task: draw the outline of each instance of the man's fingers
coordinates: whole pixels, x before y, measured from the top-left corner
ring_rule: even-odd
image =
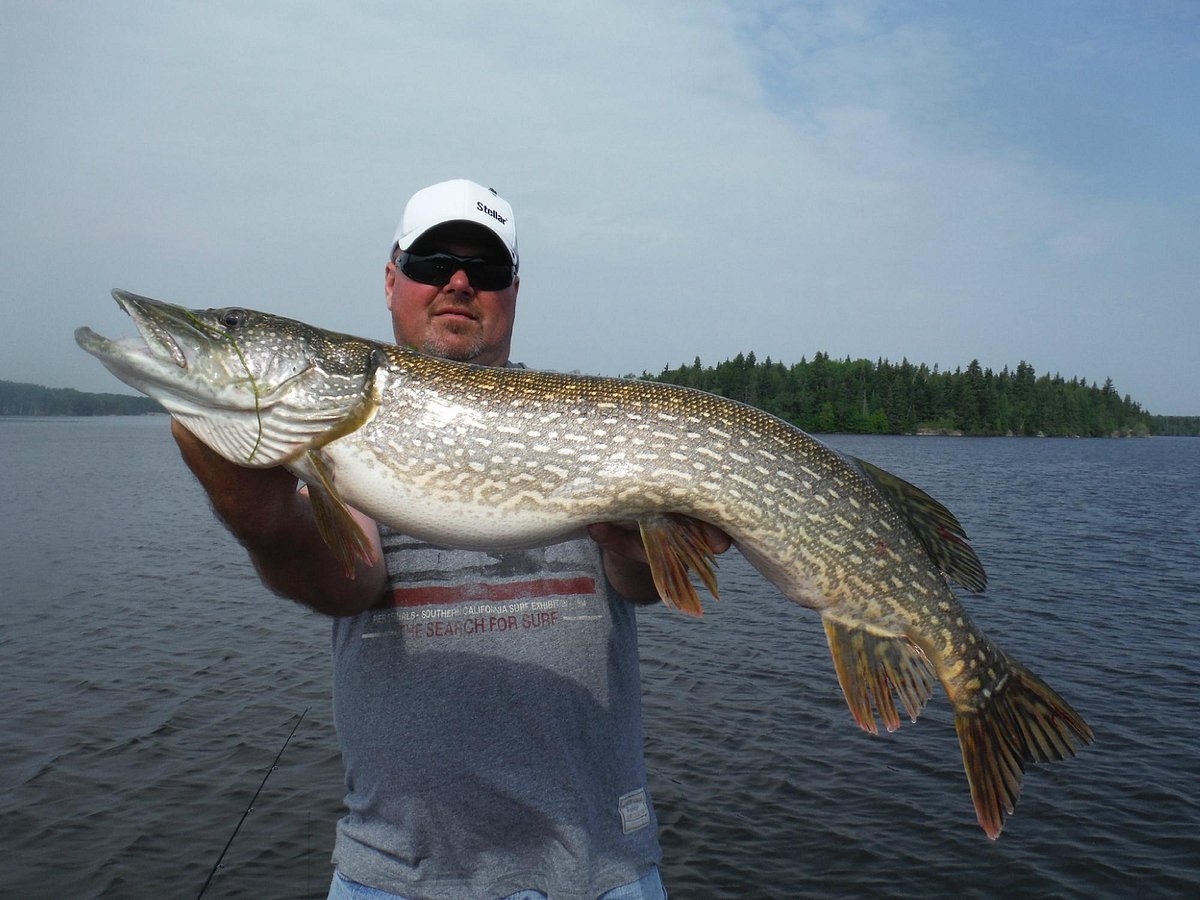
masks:
[[[731,547],[733,542],[729,535],[719,528],[706,522],[700,522],[702,530],[711,550],[715,554],[723,553]]]
[[[643,562],[648,562],[639,530],[635,527],[631,528],[613,523],[596,523],[588,527],[589,536],[606,551]]]

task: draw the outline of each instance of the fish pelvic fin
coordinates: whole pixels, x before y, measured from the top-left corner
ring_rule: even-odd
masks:
[[[1079,748],[1094,741],[1092,729],[1058,694],[1024,666],[1008,658],[1006,669],[991,688],[968,698],[969,704],[955,704],[955,722],[971,794],[980,826],[992,841],[999,837],[1006,815],[1011,815],[1019,796],[1026,763],[1055,761],[1073,757]]]
[[[377,561],[372,544],[339,495],[333,483],[329,467],[318,450],[308,450],[304,456],[305,468],[310,502],[319,533],[339,563],[346,578],[351,579],[355,578],[355,563],[358,559],[371,566]]]
[[[981,592],[986,588],[987,578],[981,562],[968,542],[966,533],[957,519],[947,508],[922,490],[895,475],[856,457],[848,457],[851,461],[908,523],[930,558],[944,575],[968,591]]]
[[[899,729],[901,722],[893,696],[898,697],[910,720],[915,722],[931,696],[935,682],[932,667],[924,652],[906,637],[877,634],[824,614],[822,619],[839,683],[854,719],[864,731],[877,735],[878,731],[874,708],[888,733]]]
[[[639,528],[650,566],[654,582],[660,596],[668,606],[694,616],[702,616],[702,603],[688,575],[692,571],[699,577],[714,599],[720,600],[715,573],[716,561],[699,522],[691,517],[674,514],[655,514],[638,519]]]

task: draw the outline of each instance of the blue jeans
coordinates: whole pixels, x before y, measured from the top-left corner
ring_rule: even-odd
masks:
[[[653,868],[638,880],[613,889],[602,895],[598,900],[667,900],[667,894],[660,877],[657,867]],[[404,900],[398,896],[385,891],[359,884],[343,876],[335,870],[327,900]],[[549,900],[544,893],[534,890],[523,890],[497,900]]]

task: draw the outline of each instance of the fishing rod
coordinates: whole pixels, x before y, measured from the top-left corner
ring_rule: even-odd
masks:
[[[224,847],[197,896],[197,900],[202,898],[213,879],[237,834],[271,774],[275,769],[282,755],[303,719],[311,707],[306,707],[299,717],[258,787]]]

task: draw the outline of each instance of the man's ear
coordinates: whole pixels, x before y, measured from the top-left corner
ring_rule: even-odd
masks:
[[[394,263],[389,261],[385,268],[385,290],[386,304],[388,311],[392,310],[392,301],[396,280],[396,269]]]

